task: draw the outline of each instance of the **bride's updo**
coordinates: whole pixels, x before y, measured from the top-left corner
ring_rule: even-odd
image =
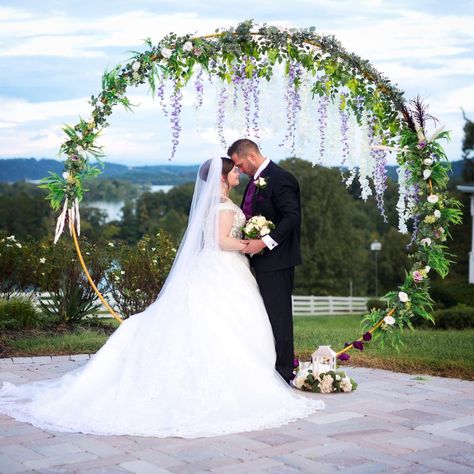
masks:
[[[229,173],[234,167],[234,163],[230,158],[226,157],[221,157],[222,165],[222,175],[226,177]],[[210,159],[203,163],[199,171],[199,176],[202,180],[207,181],[208,176],[210,167],[212,160]]]

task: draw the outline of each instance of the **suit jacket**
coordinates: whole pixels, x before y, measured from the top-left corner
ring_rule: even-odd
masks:
[[[258,271],[274,271],[292,267],[301,264],[300,241],[301,214],[300,193],[299,184],[292,174],[271,161],[258,177],[264,177],[267,183],[264,188],[256,188],[252,204],[252,215],[262,215],[276,225],[275,229],[268,235],[279,244],[273,250],[264,249],[263,254],[255,255],[251,258],[251,265]],[[248,185],[244,195],[244,200],[248,187]]]

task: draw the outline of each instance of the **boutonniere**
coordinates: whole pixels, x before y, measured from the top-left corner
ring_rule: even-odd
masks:
[[[258,189],[264,189],[266,188],[268,179],[264,177],[259,177],[254,181],[255,185]]]

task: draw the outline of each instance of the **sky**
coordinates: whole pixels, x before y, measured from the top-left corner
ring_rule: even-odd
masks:
[[[368,60],[411,98],[419,94],[430,106],[429,110],[451,133],[451,142],[445,147],[450,160],[460,160],[464,121],[460,107],[474,121],[474,1],[341,0],[298,0],[279,2],[274,0],[227,2],[213,0],[205,2],[137,0],[133,1],[115,0],[0,0],[0,167],[2,158],[28,157],[64,159],[57,154],[64,135],[61,128],[64,124],[75,124],[79,116],[86,118],[91,110],[88,99],[100,91],[101,76],[105,69],[127,61],[133,51],[144,51],[143,38],[150,37],[154,43],[169,33],[201,35],[211,33],[217,28],[227,28],[247,19],[284,27],[316,27],[317,32],[334,35],[350,51]],[[110,119],[111,126],[104,131],[101,141],[108,161],[130,165],[167,164],[171,146],[171,134],[168,120],[161,114],[159,104],[153,101],[145,87],[128,91],[132,102],[141,105],[132,113],[117,109]],[[214,96],[209,89],[203,109],[197,119],[194,112],[192,90],[187,90],[184,98],[183,131],[179,147],[173,162],[177,164],[199,163],[212,156],[226,154],[215,129]],[[278,145],[282,130],[267,129],[262,150],[276,161],[290,154]]]

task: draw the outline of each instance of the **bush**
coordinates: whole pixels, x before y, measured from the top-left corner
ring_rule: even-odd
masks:
[[[7,300],[0,300],[0,329],[9,330],[35,329],[41,327],[43,323],[41,312],[36,309],[31,299],[25,298],[12,298]]]
[[[369,312],[373,309],[380,310],[385,310],[387,305],[385,301],[381,299],[374,298],[367,300],[367,308]]]
[[[152,236],[146,234],[135,247],[122,246],[116,247],[112,242],[107,246],[111,254],[111,259],[114,263],[113,268],[105,274],[106,279],[118,313],[124,318],[143,311],[155,301],[169,273],[176,253],[175,244],[166,232],[162,232]]]
[[[36,273],[37,284],[43,292],[49,293],[49,299],[40,303],[45,314],[63,324],[77,323],[87,316],[97,314],[101,304],[97,296],[88,281],[78,261],[74,246],[71,241],[64,238],[54,245],[50,242],[40,245],[37,252]],[[106,289],[104,277],[110,263],[102,250],[81,238],[81,249],[86,260],[86,264],[93,280],[102,293]]]
[[[415,326],[432,328],[437,329],[463,329],[474,328],[474,307],[470,307],[463,305],[458,305],[451,308],[435,311],[434,315],[435,325],[434,325],[429,321],[425,320],[421,320],[417,318],[413,320]]]
[[[431,282],[430,294],[437,305],[441,305],[448,308],[461,304],[463,304],[474,308],[474,285],[468,283],[465,279],[461,280],[457,279],[447,280],[435,280]]]

